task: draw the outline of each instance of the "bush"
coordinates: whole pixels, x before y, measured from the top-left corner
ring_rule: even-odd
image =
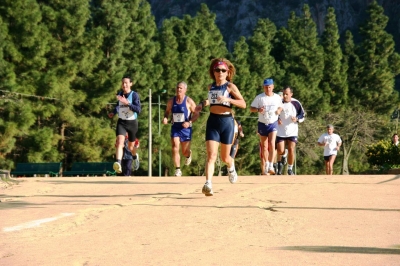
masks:
[[[400,165],[400,147],[392,144],[391,141],[382,140],[374,144],[367,146],[366,156],[367,156],[369,165],[378,166],[388,168],[394,168]]]

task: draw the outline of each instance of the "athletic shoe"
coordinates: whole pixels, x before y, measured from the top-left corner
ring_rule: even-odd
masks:
[[[264,170],[264,173],[265,175],[270,175],[267,166],[265,166],[265,170]],[[267,165],[267,164],[266,164]]]
[[[140,162],[139,161],[139,155],[140,154],[136,153],[136,159],[133,160],[133,164],[134,170],[135,171],[139,169]]]
[[[281,162],[278,162],[277,169],[277,175],[282,175],[283,165]]]
[[[276,175],[278,171],[278,164],[276,163],[274,163],[273,166],[275,174]]]
[[[273,167],[270,167],[268,171],[269,174],[271,175],[275,175],[275,172]]]
[[[175,172],[174,176],[178,176],[178,177],[182,176],[182,173],[180,169],[176,169]]]
[[[288,169],[288,175],[296,175],[294,174],[292,169]]]
[[[119,162],[115,162],[113,165],[113,169],[118,173],[122,173],[122,168],[120,163]]]
[[[192,160],[192,156],[191,158],[192,152],[190,149],[190,153],[189,157],[185,158],[185,165],[190,165],[190,164]]]
[[[228,174],[230,183],[234,183],[237,182],[238,177],[237,174],[236,170],[235,169],[231,171],[228,171]]]
[[[213,196],[213,191],[211,185],[212,184],[210,184],[207,182],[206,182],[203,187],[202,189],[202,193],[206,195],[204,196]]]
[[[288,164],[287,163],[287,159],[288,151],[286,148],[285,151],[284,155],[282,155],[281,159],[281,163],[284,165]]]

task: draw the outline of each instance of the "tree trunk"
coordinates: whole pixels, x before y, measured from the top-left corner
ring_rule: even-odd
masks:
[[[63,161],[61,169],[61,172],[63,172],[64,168],[67,164],[67,157],[65,153],[65,149],[64,145],[65,141],[65,131],[66,125],[63,121],[60,126],[60,135],[61,137],[59,141],[59,152],[63,154]]]
[[[347,175],[349,174],[348,163],[349,154],[344,143],[343,142],[342,148],[343,146],[343,150],[344,156],[343,154],[342,169],[342,175]]]

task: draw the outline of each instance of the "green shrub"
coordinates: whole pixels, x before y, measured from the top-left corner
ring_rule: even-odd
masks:
[[[400,147],[392,144],[391,141],[382,140],[374,144],[367,146],[366,156],[367,156],[369,164],[375,166],[385,166],[385,168],[392,168],[397,167],[400,163]]]

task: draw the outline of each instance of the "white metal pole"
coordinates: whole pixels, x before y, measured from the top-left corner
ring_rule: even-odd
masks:
[[[158,133],[159,137],[160,137],[161,131],[161,123],[160,106],[160,94],[158,94],[158,119],[159,117],[158,124],[158,130],[159,128]],[[159,177],[161,177],[162,164],[161,151],[161,144],[159,147]]]
[[[149,90],[149,109],[148,128],[149,126],[148,133],[148,176],[151,177],[152,175],[152,92],[150,88]]]

